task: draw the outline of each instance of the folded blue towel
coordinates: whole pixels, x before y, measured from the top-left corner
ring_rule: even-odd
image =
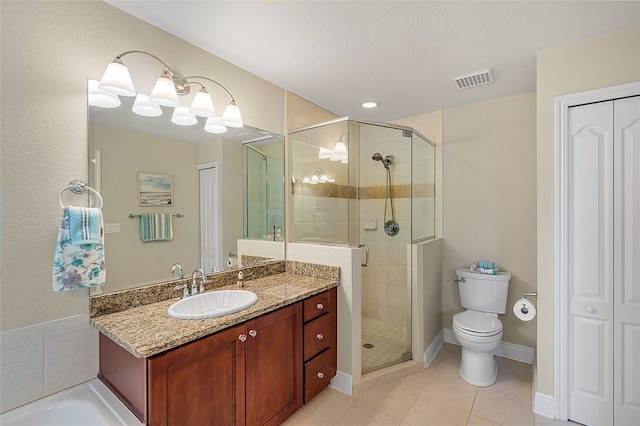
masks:
[[[99,243],[102,236],[102,217],[101,210],[97,208],[76,207],[68,206],[69,216],[69,223],[71,242],[72,245],[90,244],[95,244]]]
[[[76,290],[84,288],[101,286],[105,284],[106,278],[106,272],[104,254],[102,215],[100,209],[89,209],[85,218],[83,213],[74,217],[74,221],[80,218],[87,219],[87,233],[83,234],[84,230],[78,231],[76,243],[74,241],[71,230],[72,215],[71,210],[75,207],[65,207],[59,230],[55,253],[52,278],[53,290],[57,292]],[[86,236],[85,242],[79,242]],[[96,234],[100,236],[95,239]]]
[[[139,224],[139,232],[140,240],[144,242],[173,240],[172,216],[171,214],[155,213],[144,213],[140,215]]]

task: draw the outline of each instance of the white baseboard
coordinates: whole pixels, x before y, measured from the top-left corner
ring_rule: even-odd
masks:
[[[337,370],[336,376],[331,379],[329,386],[333,389],[345,394],[352,395],[353,393],[352,388],[353,390],[352,381],[352,376],[346,373]]]
[[[506,342],[501,342],[500,346],[497,349],[495,355],[529,364],[533,363],[535,352],[534,348],[524,346]],[[451,344],[460,345],[452,329],[444,328],[444,341]]]
[[[444,330],[441,330],[431,343],[425,350],[423,356],[424,364],[424,368],[428,368],[431,363],[441,348],[445,341]]]
[[[533,407],[533,413],[541,415],[553,419],[555,412],[555,401],[553,396],[551,396],[537,392],[536,392],[534,396]]]

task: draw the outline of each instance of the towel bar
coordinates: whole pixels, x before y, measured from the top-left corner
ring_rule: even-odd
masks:
[[[140,217],[142,215],[138,214],[135,214],[131,213],[127,216],[130,218]],[[184,214],[178,213],[176,214],[171,214],[171,216],[174,216],[180,218],[184,217]]]
[[[62,201],[62,194],[68,190],[75,194],[83,194],[88,192],[91,201],[93,201],[93,196],[95,196],[98,202],[97,208],[101,209],[103,205],[103,201],[102,197],[98,191],[91,187],[87,185],[84,181],[78,179],[70,182],[68,186],[64,187],[60,192],[58,197],[60,206],[64,209],[66,207]]]

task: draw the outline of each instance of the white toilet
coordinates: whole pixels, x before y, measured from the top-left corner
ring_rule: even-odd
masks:
[[[476,386],[489,386],[495,383],[497,376],[497,368],[493,353],[499,345],[503,334],[503,325],[496,315],[506,313],[508,287],[511,276],[509,272],[500,272],[496,275],[473,273],[469,269],[460,268],[455,271],[458,279],[461,303],[466,310],[453,316],[453,332],[462,348],[461,363],[459,370],[460,376],[467,382]]]

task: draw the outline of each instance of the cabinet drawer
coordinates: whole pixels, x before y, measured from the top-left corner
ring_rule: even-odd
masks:
[[[312,360],[306,363],[304,368],[305,372],[304,399],[306,404],[322,390],[329,385],[331,378],[335,376],[336,372],[332,366],[330,350],[327,350]]]
[[[304,325],[304,361],[308,360],[325,349],[330,347],[334,332],[331,327],[331,315],[327,314],[317,318],[309,322]]]
[[[331,301],[331,292],[326,291],[308,299],[304,301],[304,321],[306,322],[323,314],[330,311]]]

